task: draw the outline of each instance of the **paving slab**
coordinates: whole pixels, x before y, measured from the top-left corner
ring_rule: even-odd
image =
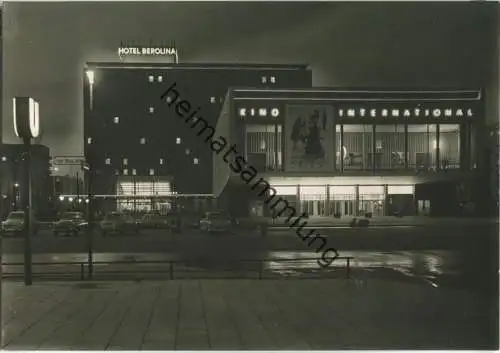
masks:
[[[499,298],[486,297],[476,292],[369,278],[363,286],[352,280],[306,279],[266,280],[213,279],[209,280],[182,280],[139,282],[94,282],[36,283],[29,288],[14,282],[3,282],[2,287],[3,331],[2,344],[3,349],[135,350],[248,349],[285,349],[289,350],[386,348],[405,349],[427,348],[432,349],[495,349],[498,345],[498,322],[492,303]]]

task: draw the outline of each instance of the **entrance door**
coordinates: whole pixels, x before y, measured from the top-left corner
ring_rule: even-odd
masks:
[[[384,202],[381,200],[360,200],[359,210],[360,210],[362,214],[370,213],[374,216],[383,216],[384,214]]]

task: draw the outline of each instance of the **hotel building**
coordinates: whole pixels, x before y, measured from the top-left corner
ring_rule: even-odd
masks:
[[[212,155],[205,145],[160,97],[173,83],[186,99],[199,107],[204,119],[215,126],[227,91],[232,86],[267,88],[282,88],[292,86],[312,87],[312,73],[306,65],[255,64],[190,64],[121,62],[117,63],[87,63],[84,72],[83,88],[84,108],[84,153],[93,175],[92,189],[95,195],[109,196],[106,208],[97,204],[97,208],[140,210],[160,209],[167,206],[166,200],[174,192],[181,194],[211,194],[212,184]],[[95,200],[99,204],[105,197]],[[120,201],[113,205],[117,197]]]

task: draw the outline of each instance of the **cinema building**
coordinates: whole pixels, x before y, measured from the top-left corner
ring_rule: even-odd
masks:
[[[215,126],[227,91],[232,86],[241,86],[263,88],[282,88],[291,86],[312,87],[312,72],[306,65],[252,64],[188,64],[140,62],[88,62],[83,73],[84,126],[84,151],[86,161],[91,168],[93,193],[98,196],[96,200],[97,208],[144,211],[168,207],[168,200],[173,194],[210,195],[212,190],[212,156],[210,150],[160,97],[173,83],[182,97],[198,107],[204,119]],[[120,54],[142,54],[142,48],[124,48]],[[98,204],[107,197],[106,206]]]
[[[214,154],[214,193],[219,195],[222,203],[237,215],[272,215],[273,209],[264,201],[271,196],[263,183],[255,184],[263,177],[276,192],[299,212],[304,212],[312,216],[351,216],[369,213],[373,215],[426,215],[447,216],[473,213],[480,193],[476,192],[481,145],[481,135],[484,124],[482,96],[480,91],[392,91],[370,90],[304,89],[246,89],[232,88],[228,93],[216,129],[216,136],[224,136],[244,159],[237,162],[234,154],[227,164],[220,155]],[[243,180],[240,170],[253,166],[258,173],[251,183]]]

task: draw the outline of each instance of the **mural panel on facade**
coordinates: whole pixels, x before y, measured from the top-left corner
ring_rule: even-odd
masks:
[[[333,108],[326,105],[290,105],[286,107],[285,128],[286,135],[285,148],[285,171],[329,171],[333,170],[334,148],[333,135]]]

